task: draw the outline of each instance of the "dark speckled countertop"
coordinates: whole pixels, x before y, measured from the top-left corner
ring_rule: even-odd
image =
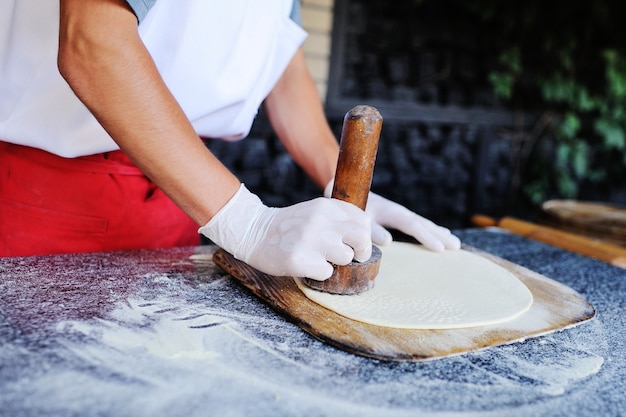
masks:
[[[519,264],[568,285],[585,297],[597,309],[597,317],[577,327],[519,343],[422,363],[390,363],[354,356],[320,343],[273,312],[210,262],[212,247],[0,259],[0,416],[275,416],[460,416],[626,416],[626,270],[493,229],[470,229],[456,232],[464,242]]]

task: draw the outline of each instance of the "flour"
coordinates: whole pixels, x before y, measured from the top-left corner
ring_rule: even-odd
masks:
[[[114,415],[118,417],[202,417],[209,415],[271,417],[294,415],[365,417],[453,416],[622,415],[616,408],[624,405],[623,394],[624,351],[619,338],[623,330],[624,275],[605,266],[597,279],[576,281],[578,289],[586,282],[600,316],[576,328],[517,343],[430,362],[387,363],[348,354],[315,340],[268,308],[215,266],[197,267],[204,259],[185,260],[191,253],[183,249],[174,251],[90,255],[69,267],[64,258],[7,259],[0,270],[0,415],[79,416]],[[50,267],[45,276],[32,273],[43,261]],[[563,271],[581,271],[575,261],[562,267]],[[577,260],[576,256],[557,251],[557,255]],[[534,270],[547,262],[537,259]],[[603,266],[594,265],[594,273]],[[519,254],[517,246],[510,253]]]
[[[285,327],[281,318],[272,314],[260,314],[255,308],[248,314],[237,314],[199,304],[176,305],[167,298],[149,300],[131,299],[117,306],[108,319],[89,322],[67,322],[59,324],[58,332],[70,335],[79,335],[80,345],[65,341],[64,346],[84,361],[102,368],[99,373],[123,376],[122,380],[108,382],[125,386],[125,393],[102,385],[102,377],[92,380],[83,375],[67,374],[66,378],[83,379],[87,391],[102,389],[100,395],[111,400],[125,397],[126,409],[141,415],[175,407],[178,415],[200,415],[201,404],[217,402],[240,408],[243,397],[246,403],[258,402],[274,410],[265,414],[262,407],[247,410],[254,415],[269,415],[295,407],[313,412],[320,406],[317,399],[324,398],[324,407],[342,415],[378,416],[382,410],[389,416],[407,416],[415,414],[389,405],[403,398],[425,410],[442,400],[452,407],[468,408],[486,385],[492,387],[490,402],[506,404],[512,398],[537,399],[562,395],[570,386],[598,372],[603,363],[591,341],[582,341],[587,349],[580,350],[580,341],[563,343],[563,334],[439,361],[419,364],[387,364],[349,355],[312,340],[297,328]],[[34,386],[53,384],[52,380],[34,381]],[[84,344],[84,336],[91,340]]]

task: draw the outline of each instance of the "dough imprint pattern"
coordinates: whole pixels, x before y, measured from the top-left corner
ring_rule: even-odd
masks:
[[[338,295],[313,290],[296,278],[296,282],[307,298],[348,318],[380,326],[419,329],[445,329],[481,326],[496,324],[511,320],[527,311],[533,303],[532,295],[526,286],[512,273],[500,266],[480,256],[464,250],[435,253],[415,244],[394,241],[390,246],[381,247],[382,255],[380,271],[373,289],[357,295]]]

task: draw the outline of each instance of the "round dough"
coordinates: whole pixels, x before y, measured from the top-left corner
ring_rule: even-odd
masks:
[[[514,275],[502,267],[483,257],[464,250],[435,253],[415,244],[394,242],[388,246],[381,247],[382,255],[380,270],[373,289],[357,295],[339,295],[313,290],[296,277],[296,283],[309,299],[346,317],[359,321],[387,327],[418,329],[448,329],[490,325],[509,321],[527,311],[533,303],[533,297],[527,287]]]

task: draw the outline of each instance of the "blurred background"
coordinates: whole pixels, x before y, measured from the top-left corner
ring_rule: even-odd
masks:
[[[378,108],[384,119],[372,190],[396,201],[441,224],[453,228],[469,227],[472,214],[480,213],[495,217],[510,215],[533,221],[541,212],[541,203],[551,199],[570,199],[626,205],[626,89],[625,12],[617,0],[592,1],[398,0],[391,2],[368,0],[302,0],[303,26],[310,35],[304,46],[308,64],[325,106],[328,118],[339,139],[343,116],[355,104],[369,104]],[[286,154],[261,111],[249,138],[243,143],[209,142],[208,147],[269,205],[280,206],[319,196],[320,192]]]

